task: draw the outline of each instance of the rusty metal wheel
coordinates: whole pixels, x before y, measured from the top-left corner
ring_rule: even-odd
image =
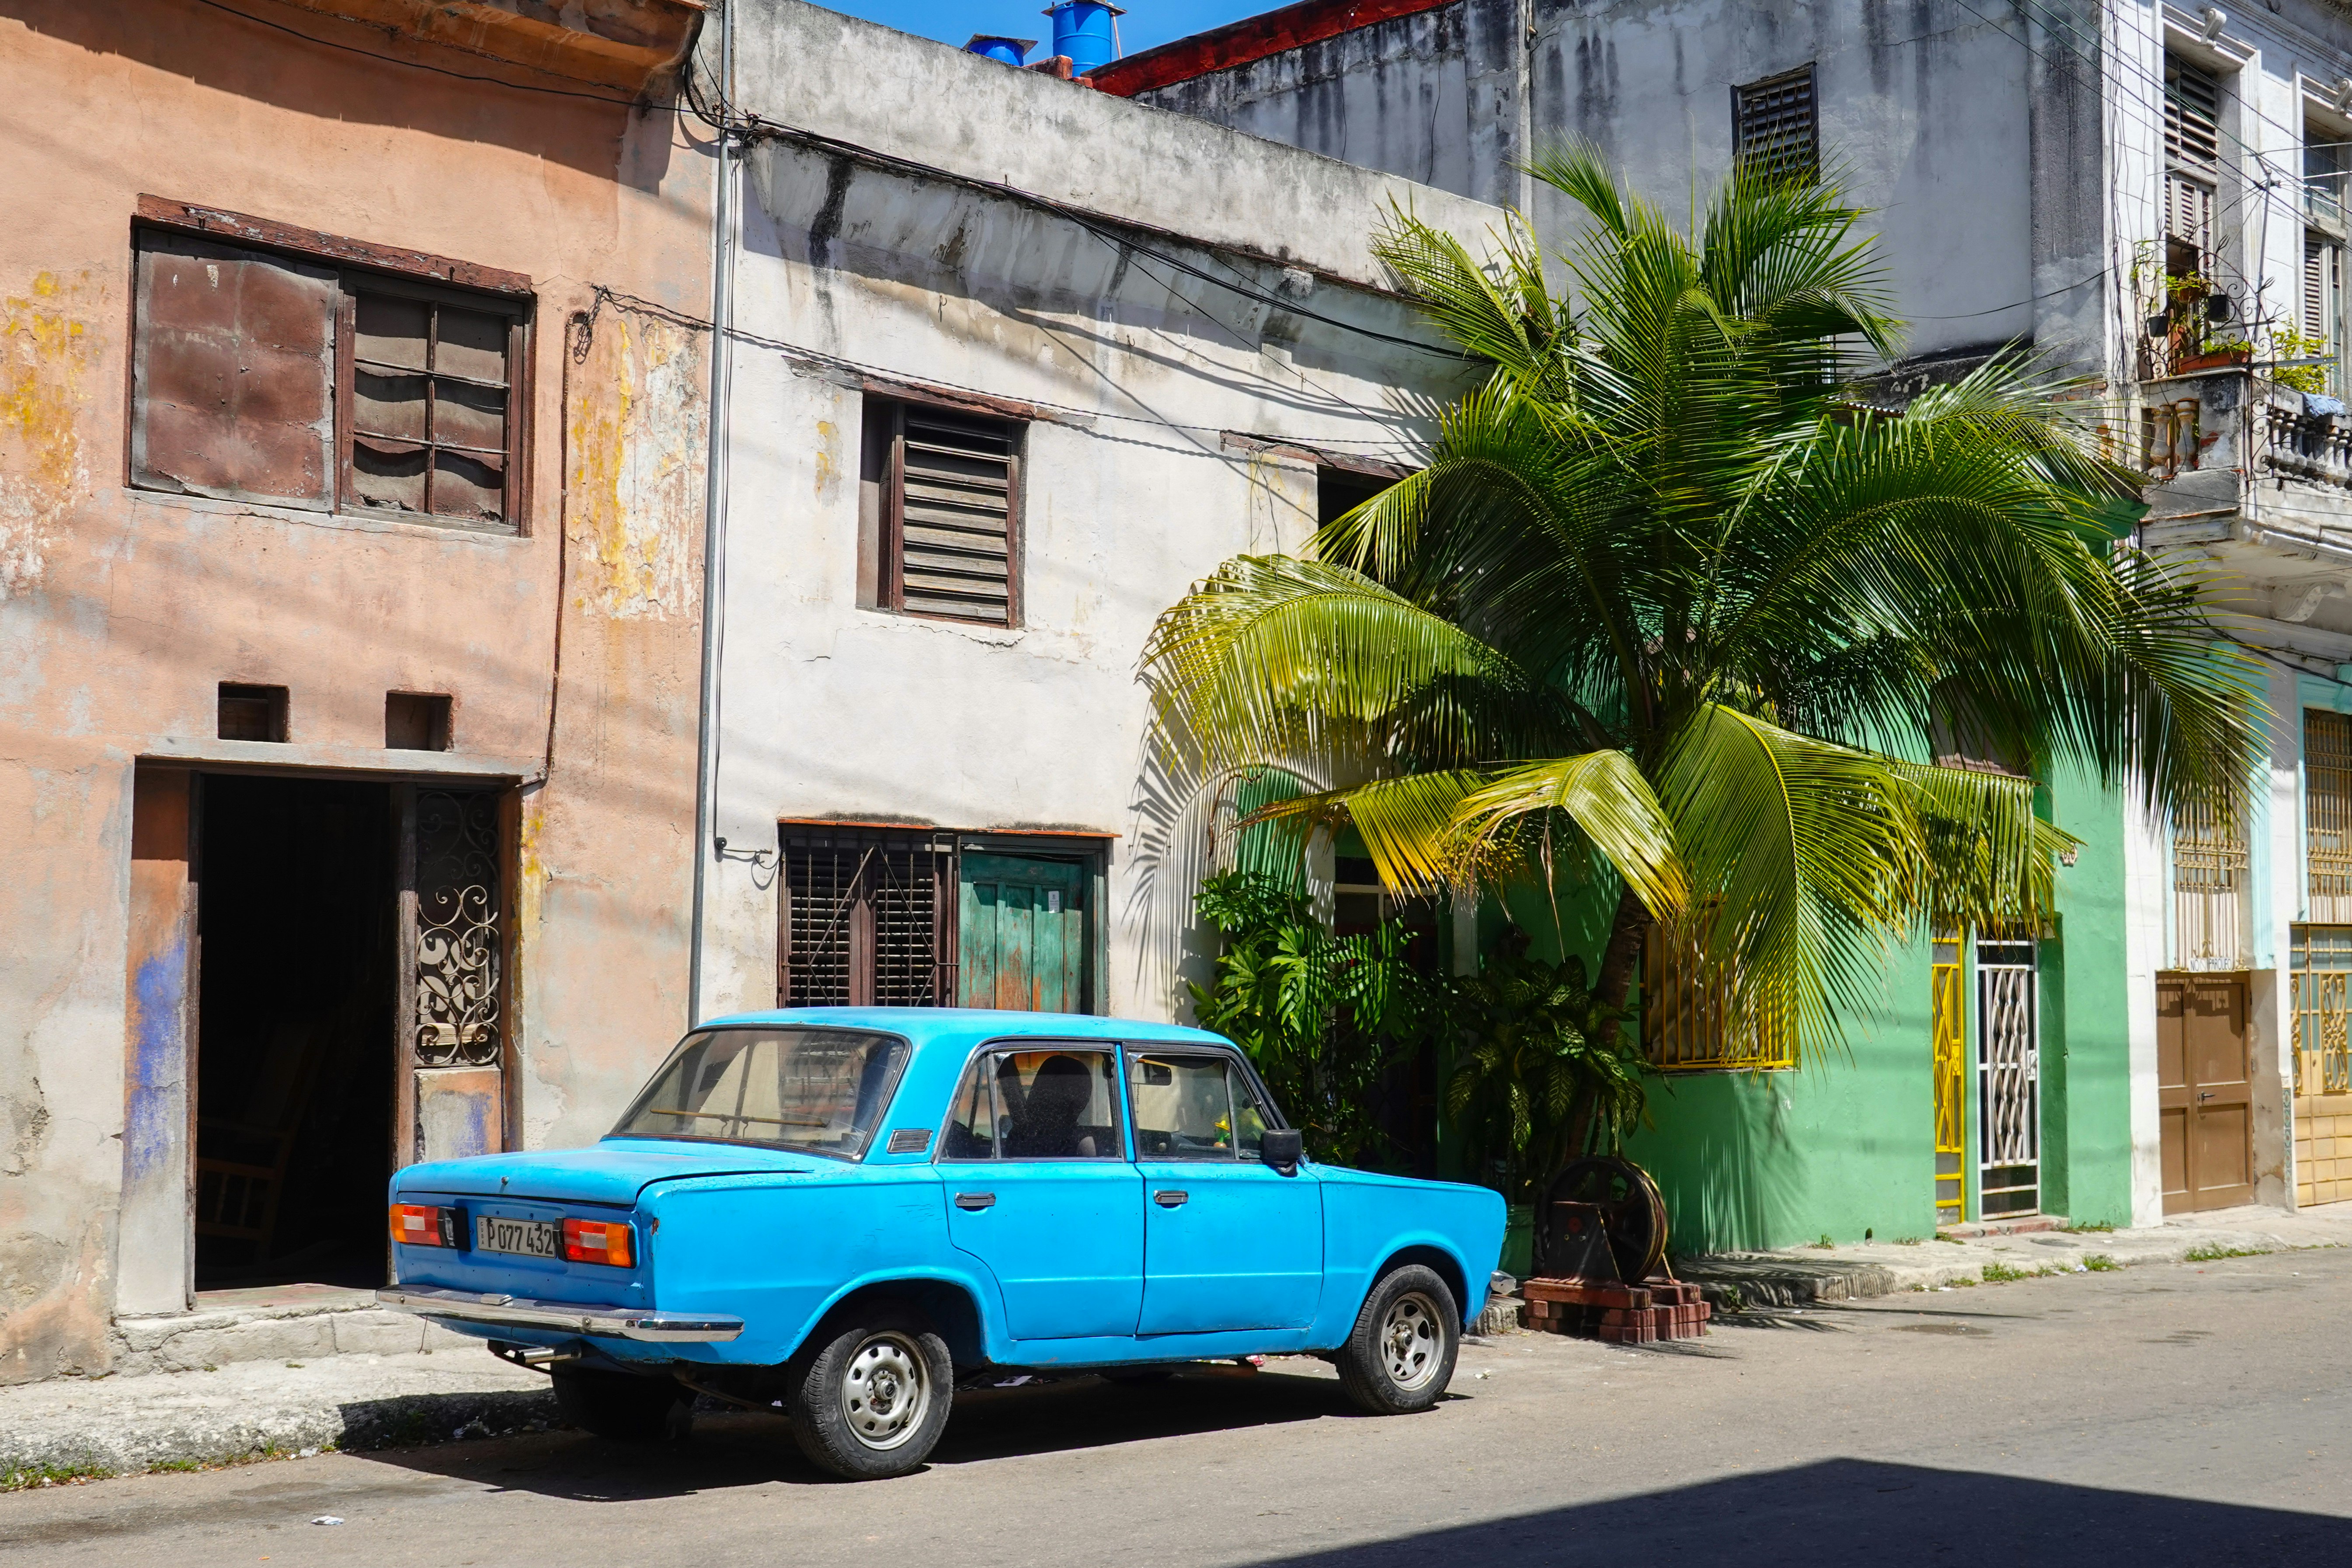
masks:
[[[1537,1231],[1537,1274],[1552,1275],[1565,1250],[1555,1205],[1564,1202],[1591,1205],[1601,1215],[1611,1254],[1622,1279],[1637,1282],[1656,1271],[1664,1260],[1669,1233],[1663,1196],[1646,1172],[1630,1161],[1612,1156],[1589,1156],[1570,1162],[1549,1184]]]

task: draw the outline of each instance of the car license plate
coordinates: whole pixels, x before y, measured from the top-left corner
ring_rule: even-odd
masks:
[[[562,1228],[559,1223],[482,1216],[478,1216],[476,1224],[476,1247],[479,1250],[554,1258],[562,1256]]]

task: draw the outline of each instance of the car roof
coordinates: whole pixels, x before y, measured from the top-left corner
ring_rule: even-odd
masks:
[[[733,1015],[709,1020],[702,1027],[796,1025],[877,1029],[905,1036],[919,1047],[935,1042],[971,1045],[1001,1038],[1095,1039],[1231,1046],[1232,1042],[1211,1032],[1178,1025],[1099,1016],[1003,1010],[920,1007],[811,1007],[771,1010]]]

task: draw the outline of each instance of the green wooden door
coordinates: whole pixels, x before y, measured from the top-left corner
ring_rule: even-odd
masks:
[[[1087,928],[1084,906],[1087,868],[1076,863],[1007,855],[967,853],[961,858],[959,933],[960,1005],[969,1007],[1063,1012],[1087,1011]]]

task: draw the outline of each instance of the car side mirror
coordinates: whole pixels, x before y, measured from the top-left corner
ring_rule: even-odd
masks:
[[[1300,1131],[1294,1129],[1267,1129],[1261,1133],[1261,1157],[1264,1163],[1284,1175],[1295,1175],[1303,1156],[1303,1137]]]

